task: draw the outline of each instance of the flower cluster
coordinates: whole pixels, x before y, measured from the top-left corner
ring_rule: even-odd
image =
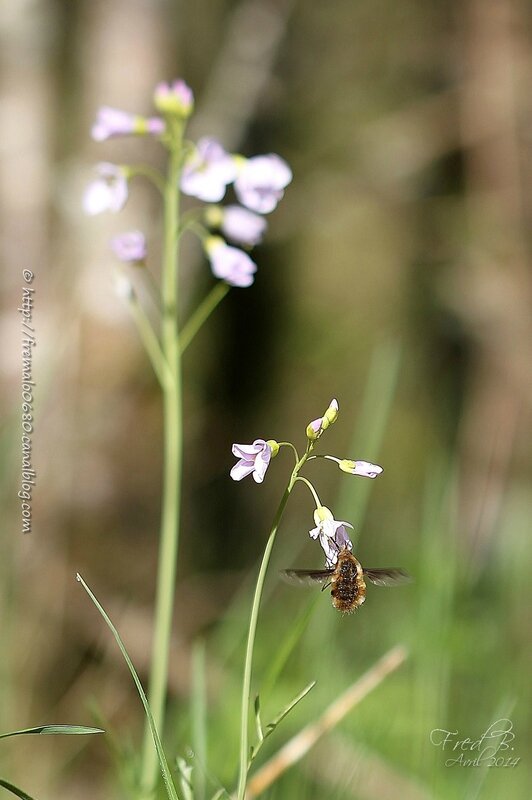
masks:
[[[286,162],[278,155],[270,154],[248,158],[226,152],[221,143],[211,137],[203,137],[195,144],[187,144],[179,185],[184,194],[209,204],[197,213],[196,224],[189,227],[200,236],[214,276],[232,286],[245,287],[252,285],[257,267],[243,247],[249,249],[260,243],[268,225],[263,216],[274,211],[292,178],[292,173]],[[172,137],[176,123],[182,127],[193,111],[194,101],[192,90],[180,79],[170,84],[160,83],[154,91],[154,105],[160,116],[144,117],[106,106],[99,109],[92,131],[93,138],[99,142],[122,136],[153,136],[169,147],[173,146]],[[128,182],[136,172],[133,168],[103,162],[96,166],[97,177],[87,188],[82,202],[86,213],[93,215],[107,211],[116,212],[123,208],[128,198]],[[120,261],[142,264],[146,254],[143,249],[142,257],[132,257],[130,249],[116,244],[116,238],[112,247]],[[219,205],[231,185],[238,202],[223,206]]]
[[[260,242],[267,227],[266,220],[260,215],[270,213],[275,209],[292,177],[291,168],[278,156],[273,154],[254,157],[247,159],[242,156],[228,154],[216,139],[209,137],[200,139],[186,159],[181,178],[180,188],[184,194],[195,197],[209,204],[204,212],[203,221],[211,230],[218,230],[230,241],[241,246],[252,247]],[[253,283],[256,266],[246,252],[227,243],[221,236],[211,234],[204,237],[204,249],[210,261],[213,274],[233,286],[246,287]],[[227,206],[216,205],[224,198],[229,185],[232,185],[237,199],[241,205],[231,204]]]
[[[336,462],[341,470],[346,473],[373,479],[383,472],[383,468],[376,464],[361,460],[340,459],[331,455],[313,455],[313,450],[324,431],[337,420],[339,409],[338,402],[333,399],[323,416],[312,421],[306,428],[307,442],[307,451],[300,460],[296,448],[290,443],[278,443],[274,440],[257,439],[250,445],[234,444],[232,449],[233,455],[239,459],[229,474],[236,482],[251,474],[257,483],[262,483],[272,458],[279,452],[280,447],[287,445],[293,449],[297,458],[297,464],[293,474],[293,479],[303,481],[311,490],[316,506],[314,513],[314,527],[308,532],[311,538],[319,541],[325,555],[326,568],[333,568],[337,562],[339,553],[345,548],[352,551],[352,543],[347,529],[354,528],[349,522],[335,520],[330,509],[322,505],[316,491],[308,479],[299,477],[299,468],[305,463],[314,459],[321,458]]]

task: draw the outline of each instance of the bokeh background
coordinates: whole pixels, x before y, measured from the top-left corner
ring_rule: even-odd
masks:
[[[321,564],[320,550],[308,540],[312,507],[305,491],[295,493],[281,529],[260,621],[255,679],[265,683],[278,645],[299,625],[302,636],[262,702],[266,720],[313,678],[318,685],[263,748],[265,759],[396,643],[407,645],[410,658],[266,795],[271,798],[441,799],[531,797],[531,453],[532,278],[530,256],[532,99],[531,6],[522,0],[402,0],[239,0],[113,0],[4,0],[0,8],[1,260],[2,493],[0,714],[2,731],[47,722],[103,723],[110,733],[99,739],[25,737],[1,742],[1,774],[39,799],[125,797],[129,771],[120,752],[136,748],[143,724],[141,708],[117,649],[73,576],[80,570],[111,614],[146,680],[154,593],[161,480],[161,411],[158,390],[126,308],[114,291],[110,235],[140,226],[151,241],[155,272],[160,219],[156,195],[139,180],[122,214],[85,218],[79,201],[96,161],[163,163],[157,143],[131,140],[94,144],[88,133],[99,104],[149,114],[153,87],[160,79],[184,76],[198,98],[190,137],[209,133],[245,155],[277,151],[291,164],[295,176],[256,255],[259,271],[253,288],[232,291],[186,354],[184,515],[171,670],[168,752],[191,756],[190,697],[201,660],[196,642],[206,642],[209,774],[231,785],[235,774],[242,655],[253,577],[291,461],[284,453],[273,464],[263,485],[230,482],[231,443],[262,437],[303,442],[305,426],[337,396],[342,414],[323,445],[329,453],[383,463],[385,474],[375,483],[342,475],[329,462],[308,465],[324,502],[355,525],[357,554],[366,565],[401,564],[416,577],[412,587],[368,590],[368,602],[355,617],[340,618],[326,596],[280,584],[277,569]],[[31,536],[21,537],[18,505],[21,270],[35,271],[37,405],[33,456],[38,475]],[[518,766],[511,768],[444,767],[445,755],[428,741],[433,727],[476,738],[501,716],[513,720]],[[187,241],[182,313],[184,318],[211,285],[210,273],[195,244]]]

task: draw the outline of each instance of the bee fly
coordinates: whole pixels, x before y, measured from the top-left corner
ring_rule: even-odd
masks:
[[[324,584],[322,591],[330,585],[333,606],[344,614],[353,612],[364,603],[366,595],[366,579],[376,585],[383,586],[391,586],[411,581],[411,577],[404,570],[397,568],[363,568],[359,561],[350,551],[347,546],[339,551],[337,562],[333,568],[321,570],[284,570],[282,574],[290,580],[307,583],[319,582]]]

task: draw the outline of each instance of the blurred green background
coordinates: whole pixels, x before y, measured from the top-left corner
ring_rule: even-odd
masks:
[[[283,585],[277,569],[321,565],[321,550],[307,538],[313,513],[309,493],[295,491],[278,538],[259,625],[254,687],[264,686],[277,649],[301,625],[302,637],[262,699],[266,721],[313,678],[318,685],[264,746],[261,761],[322,710],[394,644],[406,643],[410,658],[264,797],[283,799],[429,800],[528,798],[532,795],[530,693],[531,656],[530,431],[532,348],[530,234],[532,10],[524,0],[402,0],[265,0],[173,2],[169,0],[4,0],[0,8],[1,252],[2,491],[0,728],[6,730],[49,722],[99,723],[113,732],[104,739],[25,738],[0,743],[1,774],[38,798],[94,799],[125,796],[111,748],[133,747],[140,739],[142,712],[121,657],[73,575],[81,571],[118,626],[142,677],[147,677],[158,533],[161,466],[161,410],[157,387],[126,309],[113,290],[109,236],[135,227],[147,231],[156,263],[159,211],[156,195],[139,181],[120,216],[84,217],[80,199],[96,161],[163,163],[157,144],[133,140],[94,144],[88,133],[99,104],[150,114],[152,89],[159,80],[182,76],[194,89],[198,105],[189,135],[211,134],[245,155],[277,151],[293,166],[294,178],[255,257],[260,268],[253,288],[232,291],[186,354],[184,515],[171,670],[170,755],[191,753],[190,689],[198,675],[197,641],[207,641],[208,773],[231,785],[235,777],[243,645],[254,577],[272,517],[291,467],[284,451],[261,486],[230,481],[231,443],[262,437],[303,443],[305,426],[337,396],[341,412],[321,451],[383,463],[385,474],[373,483],[341,474],[329,462],[308,465],[323,502],[356,527],[356,553],[367,566],[402,565],[416,577],[411,587],[368,590],[368,601],[356,616],[343,618],[331,609],[329,595]],[[33,456],[38,475],[31,536],[21,537],[18,504],[21,269],[35,271],[37,404]],[[430,744],[430,730],[441,727],[475,740],[501,716],[514,722],[516,768],[445,767],[446,753]],[[211,286],[210,272],[193,242],[185,242],[183,317]]]

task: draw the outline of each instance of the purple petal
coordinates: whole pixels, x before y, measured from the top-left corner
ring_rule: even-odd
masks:
[[[375,478],[383,472],[383,468],[378,465],[368,462],[361,460],[356,460],[355,463],[355,468],[352,474],[363,476],[370,478]]]
[[[143,233],[139,231],[130,231],[114,237],[111,241],[111,247],[117,258],[124,262],[128,263],[141,262],[145,259],[147,254],[146,239]]]
[[[210,261],[213,274],[217,277],[236,287],[246,287],[252,284],[254,279],[253,275],[256,271],[257,267],[250,257],[245,253],[237,248],[226,245],[222,242],[208,251],[208,256]]]
[[[240,206],[235,205],[231,205],[223,208],[223,216],[221,228],[225,236],[238,243],[246,245],[253,246],[260,242],[267,227],[267,222],[260,216]]]
[[[241,203],[253,211],[261,213],[268,213],[274,210],[284,193],[284,189],[292,179],[292,173],[285,161],[275,154],[270,154],[263,156],[258,156],[247,160],[241,168],[234,185],[237,196]]]
[[[250,459],[254,459],[257,454],[261,452],[266,444],[265,440],[257,439],[251,444],[232,444],[232,454],[239,458]]]
[[[348,523],[343,523],[337,530],[335,536],[335,541],[339,548],[342,549],[347,546],[352,551],[352,543],[350,539],[344,526]]]
[[[253,478],[257,483],[261,483],[264,479],[265,474],[269,465],[271,457],[271,451],[268,446],[267,449],[261,453],[256,456],[255,463],[255,468],[253,474]]]
[[[255,467],[254,462],[246,461],[242,459],[234,465],[230,472],[230,477],[236,481],[240,481],[248,475],[252,473]]]

